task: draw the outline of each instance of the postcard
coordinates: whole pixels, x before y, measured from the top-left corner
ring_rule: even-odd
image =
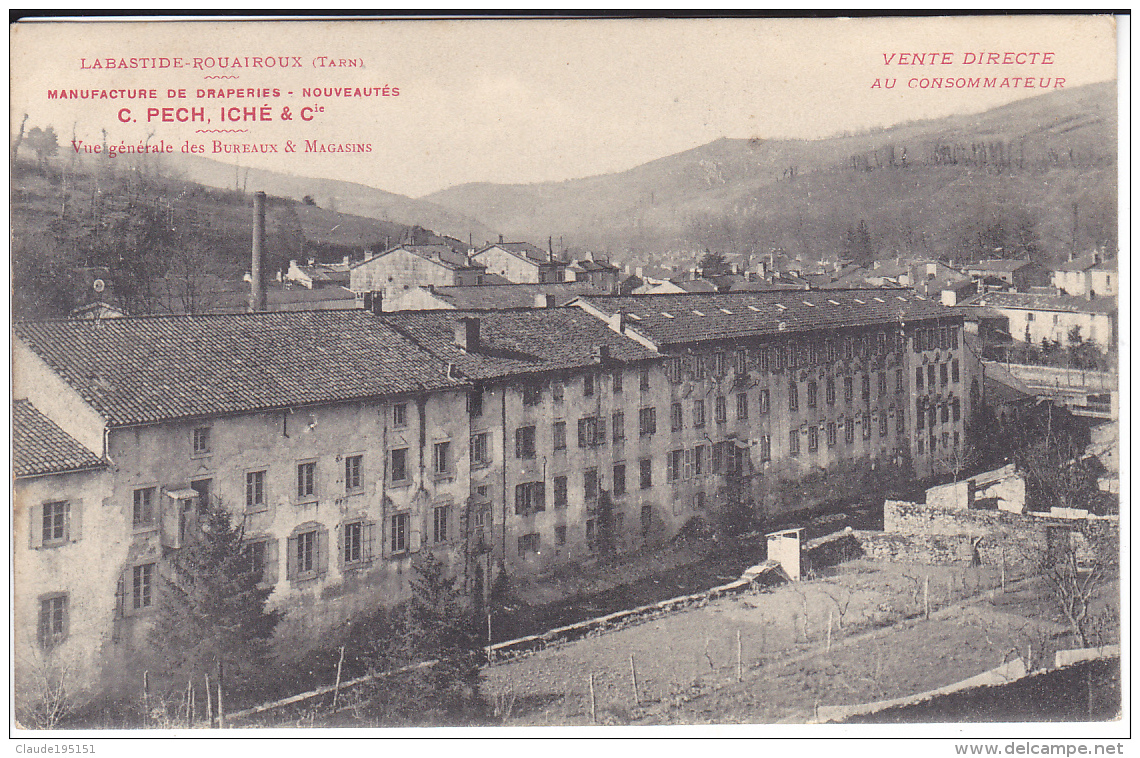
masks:
[[[1112,753],[1130,725],[1121,647],[1128,638],[1127,555],[1120,552],[1120,347],[1127,343],[1127,230],[1120,219],[1118,19],[1105,15],[823,18],[643,18],[23,19],[10,27],[14,730],[24,739],[50,733],[89,753],[103,729],[186,736],[335,729],[351,735],[462,735],[619,736],[631,734],[953,738],[957,754]]]

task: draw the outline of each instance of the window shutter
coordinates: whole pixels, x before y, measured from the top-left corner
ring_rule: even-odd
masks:
[[[316,567],[318,576],[324,575],[328,572],[329,562],[329,534],[327,528],[321,528],[317,534],[317,546]]]
[[[364,560],[372,560],[375,554],[375,545],[376,521],[366,521],[363,526],[363,538]]]
[[[275,538],[271,538],[266,541],[264,559],[265,563],[263,573],[263,583],[270,585],[276,585],[279,575],[279,557],[278,552],[279,540]]]
[[[517,484],[515,491],[515,511],[516,515],[522,515],[524,511],[524,501],[525,495],[524,491],[525,485],[521,484]]]
[[[69,541],[76,542],[80,540],[82,532],[82,504],[78,502],[68,504],[68,517],[67,533]]]
[[[292,536],[287,539],[286,572],[287,579],[294,580],[297,575],[297,549],[298,537]]]
[[[676,480],[674,461],[674,456],[673,452],[669,452],[666,457],[667,463],[667,468],[666,479],[668,482],[672,482]]]
[[[516,429],[515,437],[516,459],[522,459],[523,457],[522,430],[521,429]]]
[[[693,463],[692,459],[693,455],[692,449],[686,448],[684,452],[685,462],[685,474],[684,478],[687,480],[692,479],[692,471]]]
[[[337,545],[337,564],[338,570],[343,572],[344,566],[344,556],[345,552],[344,547],[344,540],[345,532],[343,524],[339,524],[334,528],[336,529]]]
[[[29,510],[30,516],[29,547],[34,550],[42,547],[43,533],[43,504],[33,504]]]

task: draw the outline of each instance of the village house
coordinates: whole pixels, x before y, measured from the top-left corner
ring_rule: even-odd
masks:
[[[574,281],[581,283],[588,283],[598,289],[610,294],[617,294],[618,278],[621,270],[617,267],[603,260],[598,260],[593,256],[588,254],[588,257],[581,259],[570,266],[568,271],[574,275]]]
[[[997,259],[995,260],[984,260],[966,265],[963,270],[968,276],[990,288],[997,286],[1019,292],[1028,291],[1030,287],[1049,283],[1050,274],[1045,268],[1029,260],[1017,259]]]
[[[1117,331],[1117,313],[1115,300],[1111,298],[1089,298],[1065,295],[1046,295],[1006,292],[990,292],[978,295],[963,302],[962,306],[981,306],[1000,313],[1008,318],[1009,332],[1013,339],[1040,344],[1045,338],[1069,346],[1069,333],[1076,328],[1082,341],[1094,343],[1103,352],[1115,346]]]
[[[99,667],[101,690],[137,685],[138,652],[156,615],[164,550],[177,550],[193,537],[197,515],[206,501],[229,510],[242,524],[261,565],[263,581],[274,588],[268,605],[286,611],[274,639],[280,655],[298,655],[341,631],[347,618],[408,596],[411,555],[428,546],[457,574],[467,579],[465,519],[469,493],[467,383],[449,376],[448,367],[364,310],[22,323],[14,326],[14,394],[40,411],[91,454],[83,463],[107,465],[102,479],[91,481],[92,474],[68,474],[78,485],[31,479],[19,485],[16,510],[34,537],[15,542],[15,566],[40,565],[16,577],[18,637],[36,639],[40,614],[28,606],[47,594],[66,598],[72,624],[54,624],[52,643]],[[62,501],[75,504],[69,515],[77,542],[47,549],[33,535],[47,533],[47,508],[55,519]],[[38,427],[18,418],[23,435]]]
[[[544,251],[531,243],[523,242],[504,242],[501,236],[498,243],[487,245],[473,254],[472,259],[485,267],[487,271],[498,275],[513,283],[558,283],[566,281],[566,273],[567,263],[556,258],[552,250]]]
[[[750,479],[754,500],[763,505],[761,515],[774,515],[770,510],[789,506],[774,501],[780,482],[793,482],[819,471],[847,465],[894,464],[923,478],[934,472],[938,458],[960,449],[971,408],[981,400],[981,386],[970,370],[977,363],[963,351],[962,316],[932,300],[904,290],[829,290],[817,292],[792,291],[580,298],[575,304],[607,322],[610,327],[667,354],[672,428],[702,428],[713,451],[712,472],[727,470]]]
[[[306,264],[299,265],[295,259],[289,261],[289,267],[284,276],[284,281],[296,284],[307,289],[319,289],[327,287],[335,287],[348,288],[350,281],[350,272],[351,261],[349,256],[344,256],[343,262],[335,264],[317,263],[311,260]]]
[[[1070,256],[1069,260],[1054,267],[1051,272],[1053,286],[1065,294],[1088,298],[1116,296],[1118,284],[1115,265],[1105,259],[1099,251],[1094,251],[1078,257]]]
[[[467,286],[484,284],[485,264],[475,261],[445,245],[436,244],[432,245],[402,245],[353,265],[349,269],[351,290],[363,301],[372,293],[381,293],[383,298],[389,301],[412,288],[429,285],[442,286]]]

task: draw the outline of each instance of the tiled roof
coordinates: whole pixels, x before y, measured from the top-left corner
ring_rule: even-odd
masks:
[[[82,321],[25,322],[13,325],[16,336],[32,349],[113,426],[382,396],[457,385],[446,377],[446,365],[416,347],[368,312],[361,310],[325,310],[235,315],[175,316]]]
[[[24,477],[52,473],[85,470],[103,467],[105,462],[74,439],[41,413],[28,400],[14,400],[12,407],[12,468],[14,477]]]
[[[269,282],[266,288],[267,308],[271,311],[356,308],[355,295],[350,289],[339,286],[329,286],[311,289],[301,286],[284,286],[276,282]],[[250,283],[240,281],[232,282],[219,280],[218,285],[204,285],[198,289],[194,305],[196,311],[214,314],[243,314],[248,311]],[[185,314],[187,304],[181,296],[178,283],[174,282],[159,292],[157,307],[162,313]]]
[[[1055,311],[1075,313],[1111,313],[1116,311],[1117,305],[1115,299],[1105,297],[1089,299],[1084,297],[1064,295],[1047,295],[1013,292],[990,292],[970,298],[962,304],[969,305],[977,305],[1022,310],[1047,311]]]
[[[622,311],[627,314],[628,325],[660,345],[760,336],[853,326],[907,322],[923,319],[962,317],[934,300],[926,298],[908,290],[859,290],[786,291],[584,297],[579,301],[610,315]]]
[[[556,305],[563,305],[575,297],[586,294],[607,294],[606,290],[593,286],[587,282],[573,282],[571,283],[533,283],[467,286],[437,286],[432,288],[432,293],[457,309],[464,310],[523,308],[533,307],[535,295],[544,294],[554,298]]]
[[[435,245],[402,245],[388,250],[374,257],[350,265],[351,270],[401,250],[408,252],[449,269],[456,270],[482,269],[486,267],[479,262],[468,259],[466,255],[456,252],[451,248],[445,245],[439,244]]]
[[[537,246],[527,242],[502,242],[487,245],[473,255],[477,256],[496,247],[534,264],[547,264],[566,265],[566,262],[556,259],[549,261],[550,253]]]
[[[657,358],[656,353],[613,331],[605,323],[578,308],[549,308],[487,311],[404,311],[383,314],[382,318],[420,346],[442,360],[454,363],[461,374],[472,379],[489,379],[514,375],[594,366],[593,348],[608,345],[611,358],[622,363]],[[462,317],[478,318],[480,322],[480,348],[475,351],[464,351],[455,344],[455,323]]]
[[[984,260],[973,263],[966,266],[964,270],[971,271],[982,271],[1011,272],[1019,270],[1024,267],[1032,265],[1032,261],[1017,259],[997,259],[995,260]]]
[[[581,260],[573,264],[585,271],[618,271],[619,269],[615,266],[608,263],[591,260]]]

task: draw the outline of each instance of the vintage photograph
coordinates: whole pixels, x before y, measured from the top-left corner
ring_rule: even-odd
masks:
[[[878,736],[1013,734],[1113,754],[1104,738],[1128,734],[1126,554],[1121,555],[1120,364],[1127,364],[1127,230],[1122,230],[1117,70],[1127,18],[1091,14],[941,17],[156,19],[24,18],[10,25],[11,732],[23,737],[79,730],[208,737],[209,731],[331,729],[383,736],[392,727],[572,727],[537,733],[627,735],[620,727],[766,725],[754,735],[850,736],[874,724]]]

